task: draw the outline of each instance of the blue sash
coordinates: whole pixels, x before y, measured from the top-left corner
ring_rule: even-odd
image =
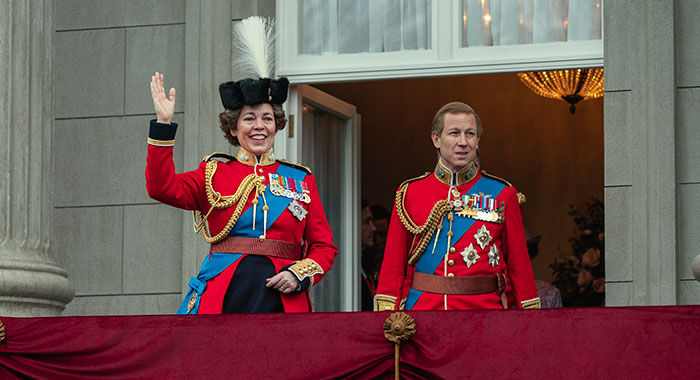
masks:
[[[195,304],[189,314],[197,314],[200,302],[201,296],[206,289],[207,281],[219,275],[222,271],[242,257],[241,254],[212,253],[204,261],[197,276],[191,278],[188,284],[190,288],[176,314],[188,314],[187,309],[190,300],[194,293],[197,293]]]
[[[442,224],[442,230],[438,238],[437,244],[433,254],[431,254],[433,245],[437,236],[437,230],[427,245],[426,250],[421,256],[416,264],[416,271],[428,274],[433,274],[444,257],[447,250],[447,231],[449,231],[449,220],[443,217]],[[470,194],[481,193],[496,198],[505,187],[505,184],[487,177],[481,177],[466,193]],[[459,240],[474,223],[475,219],[456,216],[452,224],[453,236],[451,242],[452,246]],[[411,310],[423,292],[411,288],[407,297],[405,309]]]

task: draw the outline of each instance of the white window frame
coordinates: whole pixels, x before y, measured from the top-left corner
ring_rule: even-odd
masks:
[[[590,41],[576,41],[481,47],[461,47],[461,24],[457,16],[461,13],[461,0],[431,0],[431,48],[426,50],[410,50],[394,52],[298,56],[298,0],[276,0],[276,9],[278,32],[277,57],[277,75],[288,77],[292,83],[313,83],[358,80],[392,79],[526,71],[570,68],[603,67],[603,39]],[[454,20],[448,23],[437,20]]]
[[[361,295],[360,280],[361,276],[360,267],[360,257],[359,253],[361,249],[360,191],[361,187],[360,166],[361,159],[359,146],[360,136],[360,117],[355,106],[308,85],[291,85],[289,89],[289,98],[285,105],[285,109],[290,124],[286,130],[278,132],[275,138],[275,154],[294,162],[301,162],[303,142],[310,137],[303,134],[303,104],[308,103],[332,114],[345,121],[345,132],[342,139],[347,148],[344,153],[343,159],[346,175],[343,182],[343,194],[345,194],[341,207],[341,213],[343,220],[343,225],[349,227],[342,230],[341,236],[335,236],[334,240],[340,238],[344,244],[343,251],[338,253],[336,260],[342,262],[343,271],[340,275],[340,311],[360,311],[361,307],[360,299]]]

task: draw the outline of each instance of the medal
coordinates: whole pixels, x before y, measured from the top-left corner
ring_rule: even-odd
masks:
[[[482,225],[481,230],[480,228],[474,236],[478,244],[483,250],[493,239],[490,233],[486,227],[486,225]]]
[[[304,181],[296,180],[292,178],[288,178],[274,173],[269,173],[270,186],[270,190],[273,195],[284,197],[303,202],[308,204],[310,201],[308,186]]]
[[[486,196],[482,195],[472,194],[471,196],[467,195],[462,196],[462,202],[463,208],[457,211],[457,215],[461,217],[467,217],[483,221],[495,223],[503,223],[504,202],[493,198],[489,195]]]
[[[473,244],[470,243],[469,247],[467,247],[460,253],[462,256],[468,268],[472,265],[476,263],[477,259],[481,258],[480,257],[477,252],[475,248],[474,249]]]
[[[499,251],[495,244],[490,248],[490,250],[488,255],[489,259],[489,263],[492,267],[496,267],[499,263],[500,257]]]
[[[292,200],[289,205],[288,208],[296,218],[300,221],[302,221],[305,217],[308,212],[308,211],[301,206],[296,200]]]

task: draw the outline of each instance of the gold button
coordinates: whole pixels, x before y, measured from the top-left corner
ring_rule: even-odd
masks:
[[[448,275],[446,276],[450,277],[454,277],[454,273],[448,273]]]
[[[454,260],[451,260],[451,259],[446,263],[450,266],[454,266],[455,264]]]
[[[467,257],[468,257],[469,260],[474,260],[475,256],[474,252],[469,252]]]
[[[260,177],[259,175],[259,177],[261,181],[265,181],[266,177],[261,175]]]
[[[450,253],[454,253],[456,252],[456,248],[455,247],[451,247],[449,250]]]
[[[262,173],[264,172],[262,168],[259,168],[259,172]]]

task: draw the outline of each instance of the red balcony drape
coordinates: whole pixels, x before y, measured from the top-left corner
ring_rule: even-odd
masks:
[[[0,378],[73,379],[139,379],[202,378],[213,379],[254,378],[258,379],[393,378],[393,344],[384,339],[382,327],[388,313],[353,313],[271,314],[247,315],[59,317],[47,318],[0,318],[6,329],[6,338],[0,345]],[[408,312],[416,321],[416,335],[401,345],[401,377],[411,379],[511,379],[565,378],[570,379],[628,378],[643,379],[695,379],[700,373],[700,306],[597,308],[493,311]]]

